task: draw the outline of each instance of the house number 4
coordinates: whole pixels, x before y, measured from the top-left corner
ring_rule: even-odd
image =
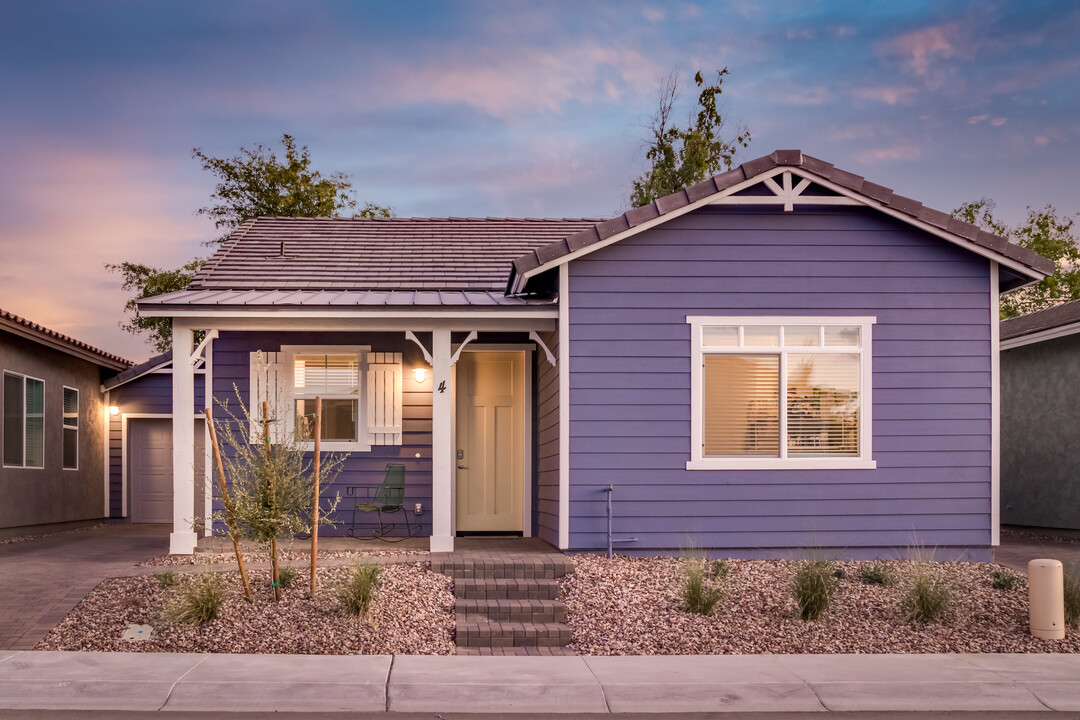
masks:
[[[438,387],[438,392],[440,393],[444,393],[446,389],[446,385],[445,381],[442,381]]]

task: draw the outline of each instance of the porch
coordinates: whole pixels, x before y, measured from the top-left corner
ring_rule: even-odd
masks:
[[[310,379],[340,378],[341,356],[355,357],[356,380],[353,387],[335,387],[319,395],[334,404],[336,420],[324,412],[323,450],[349,453],[337,482],[323,487],[323,503],[340,494],[335,527],[321,529],[320,536],[376,534],[377,514],[355,511],[364,499],[346,489],[365,486],[370,496],[382,481],[388,464],[402,465],[406,476],[403,508],[387,519],[393,525],[392,536],[422,536],[431,552],[452,552],[457,537],[471,533],[543,536],[552,545],[558,545],[559,501],[557,462],[552,473],[552,446],[557,453],[558,439],[536,411],[542,402],[548,414],[559,411],[538,387],[537,375],[541,373],[547,397],[559,386],[551,344],[557,320],[532,310],[523,317],[477,319],[463,328],[460,323],[434,322],[406,327],[383,318],[359,322],[342,318],[281,319],[254,324],[250,317],[201,321],[173,318],[174,347],[194,347],[195,331],[204,328],[205,338],[185,362],[173,363],[173,418],[185,416],[176,409],[191,405],[194,391],[193,367],[201,361],[206,377],[203,401],[219,423],[227,417],[220,400],[242,401],[248,408],[262,405],[253,365],[256,354],[271,361],[267,384],[282,383],[288,399],[271,417],[303,415],[303,401],[314,397]],[[209,452],[202,460],[194,456],[195,423],[173,423],[173,525],[169,552],[188,555],[211,534],[212,490],[217,484]],[[330,366],[303,368],[315,357],[329,358]],[[204,517],[196,516],[196,507],[208,508]],[[282,426],[274,432],[295,430]]]

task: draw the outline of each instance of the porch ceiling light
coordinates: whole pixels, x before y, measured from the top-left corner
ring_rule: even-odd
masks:
[[[119,407],[111,404],[108,408],[109,415],[115,416],[119,415]]]
[[[423,383],[426,379],[427,369],[422,367],[414,368],[414,377],[417,383]]]

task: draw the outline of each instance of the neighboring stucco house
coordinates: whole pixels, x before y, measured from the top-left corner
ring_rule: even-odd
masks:
[[[207,385],[218,398],[231,397],[235,385],[246,404],[286,396],[271,412],[286,433],[318,394],[327,405],[323,447],[352,452],[335,491],[351,483],[378,482],[388,461],[406,465],[408,503],[434,551],[450,550],[461,533],[520,533],[572,553],[607,548],[609,489],[617,550],[628,553],[671,553],[689,545],[734,556],[772,556],[814,547],[853,557],[891,556],[914,541],[965,558],[989,560],[998,534],[998,294],[1044,277],[1054,265],[1040,256],[793,149],[776,152],[611,220],[419,219],[257,219],[240,226],[185,290],[140,301],[141,314],[173,319],[174,347],[193,347],[194,331],[207,330],[207,340],[171,372],[173,417],[188,413],[196,397],[194,364],[202,359]],[[173,553],[192,551],[196,493],[193,422],[173,423]]]
[[[1002,428],[1002,522],[1014,525],[1080,530],[1080,301],[1073,301],[1051,308],[1001,322]]]
[[[106,408],[101,391],[101,382],[129,366],[129,361],[0,309],[0,389],[2,453],[0,468],[0,538],[73,526],[107,517],[106,434]]]

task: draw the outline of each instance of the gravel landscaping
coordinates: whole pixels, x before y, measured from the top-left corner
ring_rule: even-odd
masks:
[[[454,604],[451,578],[429,571],[425,563],[383,565],[371,610],[366,619],[345,615],[334,591],[352,570],[349,566],[319,569],[320,590],[315,600],[307,599],[308,575],[303,570],[278,604],[273,601],[268,572],[257,570],[249,573],[256,596],[254,605],[244,600],[238,571],[222,572],[229,590],[221,616],[201,626],[164,623],[161,619],[162,606],[179,591],[175,588],[163,588],[155,576],[108,579],[99,585],[37,645],[36,649],[90,651],[337,654],[453,654]],[[130,624],[151,624],[155,632],[149,641],[121,641],[123,630]],[[191,582],[197,578],[187,575],[180,582]]]
[[[992,587],[990,572],[1002,567],[980,563],[934,563],[949,578],[952,600],[949,613],[942,621],[921,626],[906,622],[899,607],[910,562],[884,561],[900,581],[893,587],[867,584],[858,578],[862,562],[838,562],[833,566],[843,572],[832,607],[817,621],[802,621],[792,591],[796,562],[776,560],[729,560],[730,574],[720,582],[726,593],[717,610],[710,616],[695,615],[681,608],[680,592],[683,564],[679,558],[636,558],[581,555],[574,558],[576,570],[563,581],[560,599],[566,604],[573,637],[571,648],[585,655],[613,655],[796,653],[977,653],[1080,652],[1080,633],[1070,628],[1064,641],[1037,640],[1028,633],[1028,597],[1024,579],[1008,591]]]

